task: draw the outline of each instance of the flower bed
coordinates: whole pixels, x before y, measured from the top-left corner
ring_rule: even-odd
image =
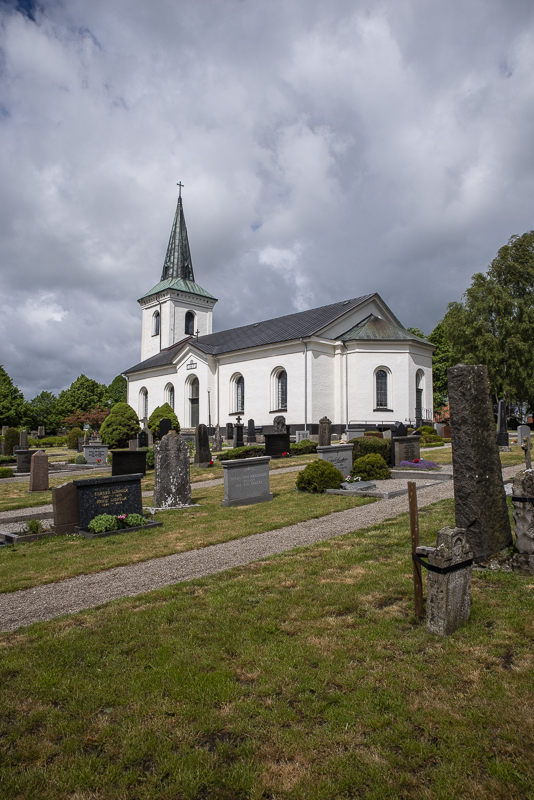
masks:
[[[416,459],[412,462],[406,461],[401,461],[399,466],[400,468],[421,469],[437,469],[438,465],[434,462],[423,459]]]

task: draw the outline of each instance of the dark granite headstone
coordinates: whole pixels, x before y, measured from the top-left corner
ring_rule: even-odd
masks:
[[[114,451],[112,457],[112,476],[139,474],[146,475],[146,461],[147,451],[143,450],[137,450],[135,451]]]
[[[232,441],[234,437],[233,424],[232,422],[226,424],[226,437],[227,441]]]
[[[509,447],[509,436],[507,430],[507,404],[505,400],[500,400],[498,404],[497,435],[496,433],[497,445],[500,447]]]
[[[142,514],[141,474],[136,474],[79,480],[73,481],[77,491],[78,524],[80,528],[85,529],[93,518],[101,514],[109,514],[114,515],[135,513]]]
[[[83,437],[78,437],[78,444],[77,448],[79,453],[82,453],[83,451],[83,447],[86,442],[86,438],[85,436]]]
[[[78,524],[77,490],[73,483],[67,483],[57,487],[52,488],[52,499],[54,519],[54,523],[51,529],[57,534],[70,534],[75,532],[75,528]]]
[[[34,454],[39,451],[35,450],[25,450],[17,449],[16,455],[17,459],[17,473],[30,473],[31,467],[31,459]]]
[[[284,416],[280,415],[281,416],[276,416],[273,420],[273,433],[281,433],[285,434],[287,432],[286,425],[286,421]]]
[[[448,370],[448,381],[452,436],[452,451],[456,525],[467,530],[467,540],[473,550],[475,562],[481,562],[513,543],[502,476],[502,469],[495,434],[494,418],[487,367],[482,365],[458,365]]]
[[[211,461],[211,455],[209,443],[209,439],[207,425],[201,424],[197,426],[195,433],[195,448],[194,465],[201,467],[208,467]]]
[[[391,437],[403,437],[408,436],[408,429],[404,424],[400,422],[396,422],[391,430]]]
[[[159,421],[159,438],[162,439],[172,428],[172,421],[168,419],[163,419]]]
[[[331,421],[325,416],[319,420],[318,446],[331,446]]]
[[[248,443],[255,443],[256,441],[255,423],[254,419],[249,419],[247,427],[247,437]]]
[[[286,452],[290,453],[290,436],[286,433],[274,433],[270,434],[265,434],[265,455],[270,456],[273,458],[279,458]]]
[[[142,431],[137,435],[137,440],[138,448],[146,448],[149,446],[148,441],[148,435],[146,431]]]
[[[244,445],[243,431],[244,425],[236,423],[234,426],[234,432],[233,447],[243,447]]]

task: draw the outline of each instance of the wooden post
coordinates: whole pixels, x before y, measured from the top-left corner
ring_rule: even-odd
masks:
[[[415,481],[408,481],[408,493],[410,518],[412,553],[415,554],[419,543],[419,533],[418,512],[416,486]],[[424,618],[421,566],[412,560],[414,589],[415,610],[416,616],[420,619]]]

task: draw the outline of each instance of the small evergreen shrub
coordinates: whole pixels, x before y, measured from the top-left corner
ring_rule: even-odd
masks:
[[[37,445],[41,448],[63,447],[67,445],[67,436],[50,436],[37,440]]]
[[[13,471],[11,468],[7,467],[0,467],[0,479],[13,477]]]
[[[432,426],[422,426],[416,430],[416,433],[424,435],[429,435],[433,436],[437,435],[437,433],[436,429]]]
[[[389,479],[391,475],[390,469],[381,455],[377,453],[372,453],[357,459],[354,463],[352,472],[351,473],[352,477],[359,477],[363,480],[367,481],[374,480],[382,480]]]
[[[110,448],[115,449],[123,447],[128,447],[128,441],[137,435],[140,430],[138,417],[132,407],[128,403],[120,402],[112,406],[110,413],[104,421],[100,429],[100,437],[103,443],[107,444]]]
[[[329,461],[319,459],[307,465],[303,471],[299,472],[297,477],[296,484],[298,490],[313,493],[322,493],[327,489],[339,489],[340,485],[343,481],[345,476]]]
[[[164,403],[163,405],[156,408],[149,417],[148,426],[155,440],[159,440],[159,422],[163,419],[169,419],[172,423],[172,430],[175,430],[179,435],[180,431],[180,424],[176,415],[171,407],[168,403]]]
[[[88,530],[93,533],[102,533],[117,530],[119,529],[119,523],[116,517],[109,514],[102,514],[94,518],[88,525]]]
[[[78,439],[84,436],[84,432],[80,428],[76,427],[69,431],[67,437],[67,446],[69,449],[73,449],[77,450],[78,446]]]
[[[84,455],[80,453],[75,457],[74,462],[76,464],[87,464],[87,460]]]
[[[13,455],[14,447],[19,446],[20,434],[17,428],[8,428],[4,438],[4,455]]]
[[[265,447],[253,445],[247,445],[237,448],[231,448],[216,455],[217,460],[222,461],[240,459],[257,457],[265,455]]]
[[[365,431],[364,433],[364,437],[373,437],[381,439],[383,439],[383,436],[382,432],[378,431],[371,430],[369,431]]]
[[[379,439],[375,437],[366,437],[364,436],[355,438],[349,441],[354,444],[353,455],[353,462],[360,458],[369,454],[377,454],[381,455],[385,462],[389,464],[391,452],[391,439]]]
[[[34,535],[38,534],[42,528],[40,520],[36,519],[31,519],[26,522],[26,526],[29,534]]]

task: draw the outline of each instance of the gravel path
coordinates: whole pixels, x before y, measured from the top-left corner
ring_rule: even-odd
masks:
[[[370,526],[409,510],[405,496],[379,501],[371,505],[334,513],[319,519],[310,520],[276,530],[200,549],[69,579],[25,590],[0,594],[0,631],[12,631],[39,621],[49,620],[64,614],[73,613],[123,597],[132,596],[181,582],[216,573],[301,546],[309,545]],[[418,504],[422,507],[453,496],[453,481],[448,481],[418,490]],[[523,467],[517,466],[503,469],[503,478],[507,480]]]

